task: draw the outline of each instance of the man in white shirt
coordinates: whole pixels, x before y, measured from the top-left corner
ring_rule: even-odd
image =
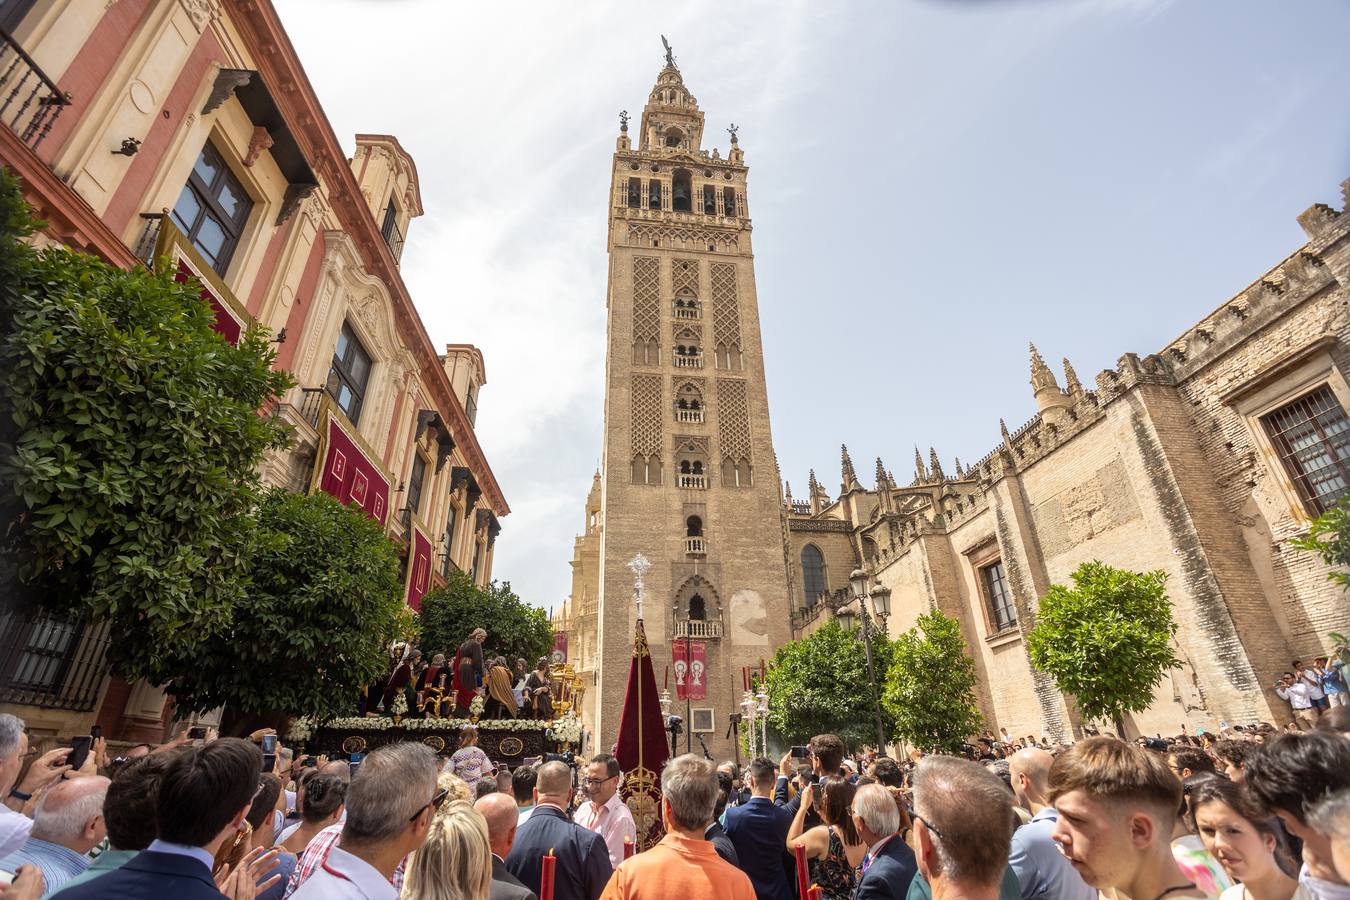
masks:
[[[1284,672],[1281,681],[1273,686],[1277,694],[1283,699],[1290,703],[1295,719],[1311,730],[1316,727],[1319,712],[1314,708],[1309,685],[1296,677],[1293,672]]]
[[[360,776],[352,780],[346,798],[347,817],[340,840],[317,870],[291,895],[298,900],[397,900],[398,891],[391,882],[395,871],[406,856],[424,843],[437,807],[443,802],[448,792],[437,788],[438,759],[430,748],[420,743],[408,742],[386,746],[371,753],[362,764]]]
[[[618,760],[610,754],[595,755],[587,768],[583,789],[589,799],[575,813],[573,819],[577,824],[600,835],[607,847],[611,865],[616,868],[623,862],[625,839],[636,843],[636,825],[631,813],[620,797],[618,791],[621,774]]]
[[[29,743],[24,720],[10,714],[0,714],[0,857],[5,857],[18,850],[28,838],[33,826],[33,820],[22,813],[23,806],[41,789],[60,778],[70,767],[64,764],[71,748],[61,748],[51,751],[32,763],[22,785],[18,783],[18,775],[28,754]]]

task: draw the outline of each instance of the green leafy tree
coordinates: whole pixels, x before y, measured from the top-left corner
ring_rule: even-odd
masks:
[[[1311,521],[1308,533],[1303,537],[1295,539],[1290,543],[1299,548],[1317,553],[1332,570],[1328,572],[1328,578],[1345,587],[1350,587],[1350,496]]]
[[[883,704],[896,723],[896,736],[922,750],[954,752],[963,741],[981,728],[982,720],[975,698],[976,671],[958,622],[935,609],[918,617],[916,625],[896,640],[890,669],[887,673]]]
[[[1083,563],[1071,576],[1074,588],[1054,584],[1041,601],[1035,626],[1026,639],[1032,665],[1052,676],[1062,691],[1073,696],[1080,713],[1088,719],[1110,719],[1123,737],[1123,717],[1126,712],[1141,712],[1149,706],[1165,671],[1181,664],[1171,648],[1175,625],[1165,589],[1166,573],[1160,570],[1140,574],[1094,561]]]
[[[434,590],[423,597],[418,618],[421,633],[420,647],[425,654],[444,652],[449,661],[472,630],[480,626],[489,632],[484,653],[505,656],[512,665],[516,658],[524,658],[532,669],[539,657],[551,652],[553,644],[552,626],[544,610],[526,603],[511,589],[509,582],[493,582],[486,588],[477,587],[466,573],[458,572],[451,576],[446,587]]]
[[[804,743],[814,734],[833,733],[851,747],[876,744],[875,698],[882,687],[869,681],[861,630],[845,630],[834,619],[807,637],[786,644],[775,653],[768,677],[768,692],[770,699],[769,725],[791,743]],[[892,664],[892,641],[874,630],[871,636],[874,670],[881,679]],[[883,729],[889,741],[896,731],[894,717],[882,712]]]
[[[119,269],[94,257],[59,247],[38,250],[21,241],[36,228],[11,175],[0,175],[0,359],[0,593],[16,604],[39,604],[52,613],[89,615],[111,622],[110,660],[123,675],[147,674],[167,647],[195,642],[229,625],[233,608],[245,598],[254,530],[251,514],[259,497],[257,468],[267,450],[287,444],[286,428],[257,412],[291,384],[289,375],[275,369],[266,331],[253,328],[233,347],[213,329],[214,314],[194,283],[176,284],[169,273]]]
[[[206,711],[223,705],[244,716],[264,717],[275,712],[323,717],[352,712],[361,688],[387,672],[386,648],[406,624],[399,613],[403,604],[398,553],[377,521],[323,492],[299,496],[276,488],[266,494],[257,515],[258,549],[253,561],[251,588],[235,607],[233,621],[192,646],[175,645],[150,675],[173,695],[180,711]]]

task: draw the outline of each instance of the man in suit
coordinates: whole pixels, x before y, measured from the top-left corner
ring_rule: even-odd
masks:
[[[65,900],[136,900],[147,897],[172,897],[178,900],[220,900],[220,894],[210,874],[215,855],[225,841],[238,833],[258,789],[262,757],[260,749],[250,741],[225,737],[199,747],[186,747],[174,752],[175,758],[161,777],[156,806],[158,837],[147,849],[94,881],[69,887],[59,895]]]
[[[719,780],[724,781],[729,778],[730,783],[727,803],[728,807],[736,807],[748,802],[753,794],[749,789],[740,785],[742,773],[738,763],[731,761],[726,761],[718,766]]]
[[[607,847],[600,835],[574,823],[567,815],[566,808],[572,793],[572,772],[566,764],[554,761],[540,765],[534,790],[535,808],[528,820],[517,828],[516,839],[505,860],[507,870],[535,894],[539,893],[543,856],[551,851],[557,857],[553,900],[598,900],[613,871]]]
[[[475,809],[482,814],[487,824],[489,843],[492,854],[492,876],[490,900],[537,900],[536,895],[507,870],[504,861],[514,843],[517,830],[518,814],[516,803],[511,795],[498,792],[479,798],[475,804]]]
[[[863,873],[855,891],[854,900],[904,900],[917,870],[915,856],[898,833],[901,822],[900,812],[891,793],[881,784],[869,784],[858,788],[853,801],[853,820],[856,830],[869,847],[862,864]]]
[[[733,845],[741,868],[750,878],[758,900],[795,900],[797,895],[793,884],[791,859],[786,852],[786,839],[794,817],[785,809],[774,804],[773,798],[776,776],[775,766],[770,760],[760,757],[751,761],[746,772],[753,795],[745,804],[727,809],[725,831]]]

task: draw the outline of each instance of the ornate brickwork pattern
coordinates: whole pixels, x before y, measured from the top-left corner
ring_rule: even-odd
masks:
[[[734,264],[714,263],[711,267],[711,287],[713,303],[714,344],[724,346],[741,346],[741,335],[737,297],[736,268]]]
[[[659,310],[660,289],[659,268],[659,259],[654,257],[633,257],[633,277],[634,341],[645,340],[659,340],[660,321]]]
[[[662,378],[654,375],[634,375],[632,379],[631,426],[632,454],[644,456],[660,455],[662,448],[663,407],[662,402]]]
[[[699,265],[697,260],[676,258],[672,262],[672,279],[674,296],[689,295],[697,297],[699,293]]]
[[[628,223],[628,241],[629,245],[652,246],[654,240],[656,246],[686,250],[702,250],[716,248],[716,252],[735,252],[739,250],[739,234],[733,231],[722,231],[654,225],[643,223]]]
[[[725,458],[750,460],[751,456],[750,430],[746,396],[746,382],[741,380],[717,379],[718,416],[718,436],[721,455]]]

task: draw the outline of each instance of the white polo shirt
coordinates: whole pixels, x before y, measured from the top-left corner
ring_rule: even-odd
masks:
[[[290,896],[296,900],[398,900],[399,893],[385,876],[362,859],[342,850],[340,846],[333,846],[325,862]]]

